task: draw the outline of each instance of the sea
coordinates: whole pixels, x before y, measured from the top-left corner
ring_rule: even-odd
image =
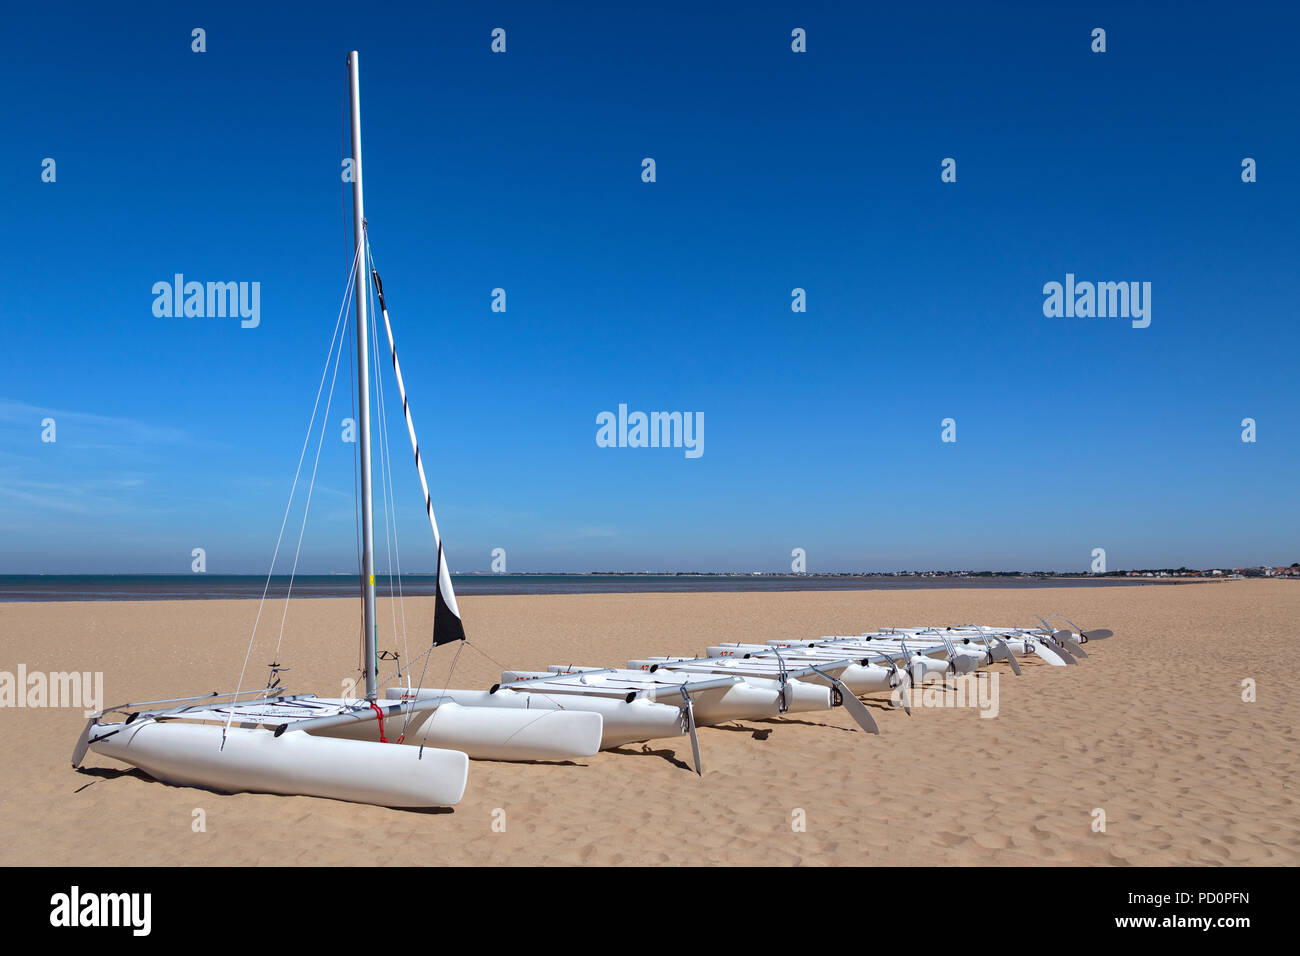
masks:
[[[895,590],[949,588],[1004,588],[1132,586],[1154,583],[1150,579],[1090,576],[1055,576],[1039,574],[726,574],[686,573],[498,574],[453,574],[453,585],[458,595],[494,595],[806,591],[813,590]],[[232,575],[196,574],[0,575],[0,602],[193,600],[260,598],[264,592],[274,598],[356,597],[360,593],[359,576],[336,574],[299,574],[291,580],[283,575]],[[432,596],[436,578],[431,574],[405,574],[400,579],[376,576],[377,595]]]

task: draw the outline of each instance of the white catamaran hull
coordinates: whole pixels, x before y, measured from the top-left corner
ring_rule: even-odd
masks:
[[[834,676],[845,684],[852,693],[859,696],[875,692],[892,690],[896,680],[889,669],[875,664],[851,664],[846,667],[833,667]],[[721,645],[707,648],[707,657],[716,663],[718,659],[742,661],[736,668],[718,668],[717,673],[729,672],[746,675],[742,657],[736,654],[736,645]],[[800,657],[794,659],[790,666],[829,664],[832,658]],[[829,684],[827,678],[814,673],[800,675],[799,681],[818,684]],[[770,650],[762,645],[751,645],[753,650],[760,652]],[[644,662],[630,661],[630,667]],[[760,659],[771,661],[771,657]]]
[[[783,650],[787,648],[798,650],[802,648],[825,649],[851,656],[861,654],[880,653],[901,654],[901,645],[876,642],[869,644],[843,644],[830,641],[823,642],[811,641],[769,641],[767,646]],[[946,675],[951,669],[945,648],[923,646],[914,649],[909,667],[909,676],[914,683],[920,684],[932,677]],[[958,673],[968,673],[976,670],[982,658],[959,652],[953,661]],[[932,653],[943,653],[943,658],[927,656]]]
[[[496,691],[446,689],[409,691],[391,687],[387,692],[388,699],[418,699],[425,696],[443,696],[451,698],[460,708],[487,716],[496,714],[504,723],[521,723],[540,728],[557,726],[559,721],[580,721],[586,723],[594,716],[599,722],[597,733],[599,750],[609,749],[633,742],[678,736],[687,732],[680,707],[640,699],[629,702],[621,699],[597,697],[586,697],[561,701],[552,695],[521,692],[503,688]],[[480,757],[483,749],[471,747],[470,756],[479,759],[555,759],[536,756],[520,757]],[[408,730],[406,743],[417,742]],[[458,742],[457,749],[466,749]],[[443,712],[444,704],[435,714]],[[593,748],[582,755],[594,753]]]
[[[529,712],[463,706],[456,702],[454,695],[464,693],[436,691],[407,693],[399,689],[389,689],[388,699],[414,700],[430,696],[453,698],[427,713],[414,714],[404,729],[401,718],[389,722],[385,729],[387,740],[418,746],[443,748],[465,752],[471,759],[505,761],[562,760],[591,756],[599,751],[602,739],[602,718],[599,713],[540,709]],[[323,731],[326,735],[377,742],[378,728],[374,720]]]
[[[746,678],[746,683],[727,689],[721,693],[704,691],[696,705],[696,717],[698,724],[707,725],[738,719],[758,719],[781,716],[786,713],[800,713],[830,710],[834,705],[830,687],[813,684],[800,680],[788,680],[784,686],[785,706],[782,705],[783,686],[776,680]]]
[[[468,757],[460,752],[427,747],[422,753],[410,748],[319,736],[296,731],[274,735],[272,731],[176,721],[143,720],[136,724],[96,725],[91,731],[89,749],[98,754],[128,763],[166,784],[201,787],[224,792],[253,792],[312,796],[401,808],[452,807],[462,799],[467,780]]]
[[[786,713],[825,711],[834,707],[831,688],[791,679],[783,686],[776,680],[747,678],[742,682],[720,688],[692,691],[696,724],[704,726],[736,720],[776,717]],[[544,678],[558,675],[582,673],[584,669],[565,665],[552,665],[547,672],[510,671],[503,674],[503,682],[533,677]],[[661,698],[665,703],[675,704],[682,698],[675,692],[665,692]],[[588,687],[591,694],[600,694],[600,682],[594,682]],[[638,670],[629,673],[646,673]]]

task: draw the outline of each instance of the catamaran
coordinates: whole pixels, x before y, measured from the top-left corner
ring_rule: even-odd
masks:
[[[894,627],[856,635],[825,636],[819,639],[767,641],[767,647],[779,649],[821,649],[831,654],[857,650],[896,651],[914,657],[917,653],[943,661],[950,672],[965,673],[999,660],[1008,660],[1018,674],[1017,656],[1036,655],[1051,666],[1068,666],[1078,664],[1077,657],[1088,657],[1081,644],[1113,636],[1113,632],[1106,629],[1084,631],[1068,621],[1075,630],[1053,628],[1040,617],[1040,628],[963,625],[948,627]],[[710,648],[710,655],[754,652],[754,645],[734,644]],[[922,664],[928,671],[936,669],[934,664]]]
[[[123,761],[164,782],[230,792],[247,791],[308,795],[398,807],[451,806],[460,800],[466,787],[469,757],[506,760],[571,758],[595,754],[602,743],[602,715],[594,710],[479,708],[462,706],[449,696],[413,694],[391,701],[380,701],[373,518],[369,354],[378,354],[377,334],[372,341],[368,296],[371,279],[377,292],[437,555],[433,648],[465,638],[431,502],[382,288],[370,249],[363,197],[359,63],[356,51],[347,55],[350,101],[354,257],[325,369],[333,359],[335,378],[345,342],[348,298],[355,299],[361,568],[364,696],[354,699],[287,693],[280,685],[284,666],[273,664],[264,689],[243,690],[244,670],[236,691],[123,704],[105,710],[89,719],[74,748],[72,764],[78,768],[89,752]],[[307,433],[310,438],[326,377],[323,372]],[[415,746],[389,746],[384,728],[397,729],[397,741]]]
[[[387,692],[390,699],[409,701],[442,693],[467,706],[489,708],[570,708],[598,710],[604,720],[601,749],[613,749],[629,743],[687,734],[690,738],[697,773],[703,773],[696,727],[740,719],[759,719],[792,712],[823,711],[839,703],[828,689],[795,680],[784,682],[748,679],[735,675],[712,678],[689,674],[653,674],[638,670],[553,664],[547,671],[504,671],[500,682],[487,691],[408,691],[394,687]]]
[[[229,792],[248,791],[315,796],[397,807],[451,806],[460,800],[467,784],[469,759],[546,760],[578,758],[641,741],[689,734],[697,773],[702,772],[697,727],[741,719],[762,719],[843,707],[863,731],[879,733],[879,727],[857,695],[898,688],[943,673],[965,674],[1004,658],[1019,673],[1016,657],[1033,653],[1058,666],[1074,663],[1083,643],[1110,636],[1110,631],[1055,630],[1042,618],[1037,629],[980,627],[890,629],[869,634],[710,647],[707,658],[656,657],[630,661],[627,668],[552,666],[545,671],[505,671],[490,690],[436,689],[412,684],[412,661],[394,675],[400,683],[380,694],[371,448],[370,357],[378,364],[380,349],[370,304],[376,297],[437,557],[433,633],[423,656],[466,637],[432,503],[382,283],[374,263],[363,202],[359,67],[356,51],[348,55],[354,257],[270,568],[273,573],[331,362],[334,370],[316,449],[317,465],[346,335],[348,300],[355,302],[363,696],[356,698],[290,694],[280,684],[287,667],[273,662],[264,688],[245,691],[243,683],[272,576],[269,572],[236,691],[117,705],[91,717],[78,740],[71,761],[78,768],[89,752],[125,762],[162,781]],[[376,374],[381,478],[386,488],[385,522],[393,509],[382,374]],[[314,463],[306,502],[316,481]]]

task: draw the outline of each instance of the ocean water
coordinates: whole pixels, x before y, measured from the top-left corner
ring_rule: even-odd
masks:
[[[457,594],[549,594],[750,591],[917,589],[963,587],[1062,587],[1129,586],[1152,583],[1138,579],[1032,575],[952,576],[721,574],[484,574],[452,575]],[[137,575],[0,575],[0,602],[222,599],[259,598],[267,584],[265,576],[247,575],[189,574],[180,575],[145,574]],[[291,584],[287,575],[276,575],[269,581],[268,597],[350,597],[360,595],[359,578],[351,575],[298,575]],[[433,575],[403,575],[399,589],[406,596],[432,596],[435,582]],[[384,598],[390,594],[389,578],[377,576],[377,593]],[[392,591],[399,590],[394,578]]]

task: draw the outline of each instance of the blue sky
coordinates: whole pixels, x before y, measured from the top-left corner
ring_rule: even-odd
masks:
[[[789,569],[793,547],[806,549],[808,571],[953,568],[1086,570],[1098,546],[1112,568],[1300,561],[1297,224],[1295,12],[1280,5],[979,5],[976,9],[838,4],[667,4],[599,10],[497,4],[470,11],[368,3],[360,20],[345,5],[224,4],[20,7],[4,14],[8,99],[0,311],[0,573],[189,571],[193,547],[205,548],[210,573],[266,570],[351,260],[340,168],[347,49],[361,51],[367,215],[452,570],[488,571],[492,548],[505,548],[510,571]],[[316,572],[355,568],[352,447],[338,439],[348,403],[345,364],[324,445],[300,566]],[[596,446],[596,415],[619,407],[704,413],[705,453]],[[1151,282],[1151,322],[1043,316],[1043,285],[1069,273],[1081,280]],[[261,282],[260,320],[154,317],[152,286],[178,272],[193,280]],[[390,376],[398,526],[405,568],[431,569],[433,554]],[[507,53],[489,51],[492,28],[507,30]],[[1242,158],[1258,161],[1258,183],[1241,182]],[[191,28],[206,29],[207,53],[191,53]],[[957,183],[939,181],[944,157],[957,159]],[[1107,52],[1090,52],[1092,28],[1107,29]],[[792,28],[807,30],[807,53],[790,51]],[[807,289],[807,313],[790,311],[793,288]],[[957,442],[941,443],[941,419],[956,419]],[[641,182],[642,158],[656,159],[657,182]],[[495,287],[507,291],[507,312],[489,310]],[[1244,417],[1257,420],[1257,442],[1241,441]],[[56,442],[40,441],[44,417],[56,419]],[[41,182],[43,158],[56,159],[56,182]]]

